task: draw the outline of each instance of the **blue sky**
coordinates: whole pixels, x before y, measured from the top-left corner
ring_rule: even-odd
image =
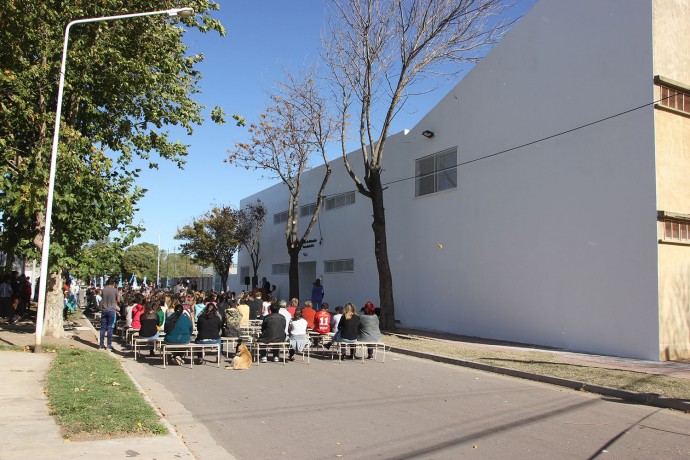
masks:
[[[134,220],[151,230],[136,241],[157,244],[160,233],[161,250],[171,251],[181,243],[173,238],[177,229],[217,204],[227,204],[237,208],[241,199],[276,183],[262,178],[261,173],[233,167],[222,161],[235,142],[246,140],[246,128],[237,128],[228,114],[241,113],[250,123],[266,108],[268,91],[274,80],[280,78],[285,69],[295,69],[318,61],[325,6],[327,2],[320,0],[258,0],[250,1],[220,0],[221,11],[216,14],[228,32],[224,38],[212,33],[187,32],[184,40],[191,53],[204,53],[205,61],[198,67],[203,75],[201,90],[196,99],[206,107],[204,125],[197,127],[192,137],[177,129],[170,129],[172,138],[190,146],[185,169],[180,171],[175,165],[160,161],[158,170],[144,170],[137,185],[149,190],[140,203]],[[435,81],[438,88],[431,93],[411,98],[393,122],[392,133],[412,127],[450,90],[457,80]],[[210,109],[217,105],[224,108],[229,122],[219,127],[210,121]],[[511,15],[523,14],[538,0],[518,0],[516,7],[511,10]],[[340,153],[334,148],[329,158],[336,158]]]

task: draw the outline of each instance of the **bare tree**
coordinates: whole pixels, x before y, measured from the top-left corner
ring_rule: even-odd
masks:
[[[331,169],[326,158],[326,146],[332,136],[333,123],[328,111],[326,102],[320,95],[316,84],[315,71],[310,71],[304,78],[297,78],[291,75],[280,86],[280,91],[271,97],[271,104],[261,116],[259,123],[250,125],[251,141],[247,143],[236,143],[234,150],[229,151],[229,163],[248,168],[263,169],[271,177],[280,179],[287,188],[289,195],[285,233],[287,250],[290,258],[289,277],[290,297],[299,297],[299,277],[298,266],[299,254],[318,217],[326,185],[331,173]],[[299,202],[302,185],[302,175],[310,166],[313,155],[319,155],[325,168],[323,178],[317,194],[314,212],[308,225],[300,237],[298,235]]]
[[[242,209],[237,212],[237,239],[240,243],[247,251],[251,260],[253,271],[253,276],[258,279],[258,269],[261,263],[260,252],[260,236],[267,211],[260,199],[254,203],[250,203]]]
[[[364,168],[363,177],[359,177],[350,164],[345,145],[345,123],[341,129],[341,144],[345,167],[360,193],[370,199],[372,204],[375,253],[379,278],[379,291],[382,327],[391,330],[395,328],[395,317],[392,278],[388,256],[382,175],[383,155],[392,121],[411,93],[414,84],[420,77],[433,71],[442,71],[445,64],[477,61],[484,48],[498,40],[508,25],[496,18],[507,7],[503,0],[335,0],[331,9],[324,56],[330,70],[339,105],[339,114],[344,121],[352,114],[353,123],[358,125],[358,136]]]

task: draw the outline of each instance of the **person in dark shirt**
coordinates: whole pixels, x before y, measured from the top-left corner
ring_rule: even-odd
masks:
[[[221,344],[222,321],[215,302],[209,302],[199,316],[197,323],[197,335],[194,343],[203,344]],[[199,351],[197,354],[197,359],[196,364],[203,364],[203,351]]]
[[[354,343],[357,341],[360,318],[356,313],[356,307],[351,303],[347,303],[345,307],[345,311],[338,324],[338,330],[332,341],[334,342],[349,343]],[[350,357],[354,359],[354,348],[350,348]],[[344,347],[341,348],[341,353],[344,353]]]
[[[261,291],[257,291],[253,300],[250,295],[250,299],[248,304],[250,311],[249,320],[259,319],[261,315],[262,305],[263,304]]]
[[[284,342],[286,338],[285,330],[286,328],[286,320],[284,316],[279,313],[280,307],[278,303],[273,303],[270,307],[270,314],[263,319],[262,326],[262,333],[258,341],[264,343],[273,343]],[[267,362],[266,351],[261,349],[261,362]],[[274,350],[274,362],[279,362],[279,350]]]

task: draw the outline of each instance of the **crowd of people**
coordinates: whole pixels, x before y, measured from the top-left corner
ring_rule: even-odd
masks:
[[[289,342],[289,360],[294,360],[295,353],[301,353],[310,342],[310,331],[322,336],[333,336],[328,346],[335,343],[347,344],[359,341],[376,342],[381,340],[378,316],[373,303],[367,302],[358,314],[352,303],[336,307],[333,312],[329,311],[329,304],[323,301],[323,287],[318,279],[314,284],[318,306],[311,300],[301,301],[294,297],[289,303],[260,288],[243,292],[238,296],[233,292],[196,291],[179,283],[170,292],[145,289],[138,291],[119,289],[115,286],[116,280],[110,279],[103,290],[88,288],[86,295],[88,312],[101,311],[100,348],[112,349],[112,337],[114,328],[119,324],[123,330],[133,329],[138,331],[139,339],[157,340],[164,330],[164,343],[179,344],[190,343],[196,328],[195,343],[216,343],[222,346],[221,337],[241,337],[242,327],[250,324],[250,320],[261,320],[259,342],[268,343]],[[173,354],[173,361],[183,365],[182,354]],[[263,351],[260,356],[261,362],[268,362],[267,352]],[[199,364],[203,363],[200,351],[194,360]],[[373,349],[368,349],[368,359],[373,358]],[[272,361],[280,361],[276,351]]]
[[[10,273],[0,274],[0,316],[3,320],[15,323],[22,319],[27,313],[32,297],[32,286],[29,278],[23,274],[21,275],[15,270]]]

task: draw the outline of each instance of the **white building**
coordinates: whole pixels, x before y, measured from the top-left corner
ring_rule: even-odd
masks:
[[[606,354],[651,359],[671,359],[690,355],[690,188],[686,177],[690,161],[690,0],[544,0],[535,6],[450,93],[411,130],[390,136],[385,154],[385,183],[416,176],[390,185],[384,193],[397,318],[403,326]],[[369,200],[355,192],[340,159],[335,159],[327,191],[328,199],[300,259],[301,297],[307,299],[313,279],[322,276],[330,308],[351,301],[360,307],[367,299],[379,303]],[[287,193],[280,184],[242,200],[242,206],[261,198],[269,209],[262,235],[262,273],[287,296],[287,254],[281,213],[287,209]],[[322,167],[307,174],[301,205],[314,202]],[[251,265],[245,251],[239,253],[240,276],[229,281],[238,290]],[[685,94],[659,104],[651,103],[677,91]],[[432,139],[420,135],[425,129],[434,132]],[[302,217],[299,228],[305,229],[309,218]],[[449,164],[458,168],[433,173]],[[361,162],[355,151],[352,164]]]

